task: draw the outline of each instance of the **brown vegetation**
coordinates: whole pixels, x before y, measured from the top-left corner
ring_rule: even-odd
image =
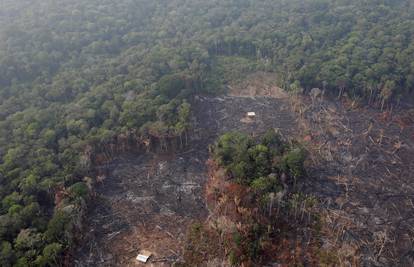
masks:
[[[266,264],[281,266],[295,266],[305,264],[309,266],[319,266],[319,263],[328,262],[318,253],[322,252],[329,256],[329,253],[319,248],[318,231],[318,226],[314,211],[314,206],[309,204],[309,199],[298,200],[296,207],[289,207],[284,206],[276,200],[273,206],[262,208],[260,203],[254,200],[254,193],[250,187],[237,184],[226,175],[223,169],[214,162],[211,159],[208,163],[209,169],[209,180],[206,186],[206,197],[210,215],[204,224],[197,224],[189,233],[189,241],[186,246],[185,261],[188,266],[218,266],[213,263],[220,263],[220,266],[262,266]],[[336,263],[335,257],[330,263]],[[207,243],[213,245],[208,247]]]

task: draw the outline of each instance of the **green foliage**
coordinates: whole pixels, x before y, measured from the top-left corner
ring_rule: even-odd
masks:
[[[161,95],[165,96],[170,99],[172,99],[178,95],[184,88],[185,90],[185,82],[184,78],[179,75],[166,75],[161,78],[158,83],[158,90]]]
[[[36,258],[35,263],[38,266],[54,266],[58,265],[58,260],[63,249],[62,245],[58,243],[51,243],[44,247],[42,254],[43,255],[40,255]]]
[[[73,198],[84,198],[88,196],[89,190],[87,186],[84,182],[78,182],[69,187],[69,191]]]
[[[214,154],[214,158],[220,162],[218,163],[225,166],[229,166],[234,162],[238,162],[242,161],[246,159],[247,154],[245,153],[250,146],[251,148],[251,140],[245,135],[241,133],[235,132],[230,132],[232,133],[227,133],[221,136],[218,140],[215,146]]]
[[[18,192],[14,192],[9,195],[3,198],[2,203],[3,210],[4,209],[10,209],[13,205],[17,205],[21,203],[23,198],[22,197]]]
[[[264,135],[262,138],[262,144],[265,146],[270,148],[272,152],[277,154],[281,154],[283,153],[285,148],[285,144],[282,139],[279,133],[274,130],[270,129],[264,134]]]
[[[209,77],[209,82],[219,87],[230,82],[240,81],[244,79],[246,75],[255,71],[260,70],[259,62],[254,59],[244,57],[236,56],[220,56],[215,57],[211,67],[212,69],[210,73],[208,73]]]
[[[296,234],[301,232],[298,226],[315,228],[314,223],[318,221],[314,211],[317,202],[316,197],[305,195],[297,191],[296,183],[299,178],[304,178],[305,172],[304,164],[306,157],[305,151],[296,142],[286,142],[276,131],[269,131],[260,138],[255,139],[244,134],[235,132],[225,134],[219,137],[211,152],[215,161],[219,166],[228,172],[228,176],[221,179],[234,178],[230,183],[238,183],[244,185],[242,192],[233,189],[239,187],[227,186],[223,193],[224,197],[218,200],[223,207],[228,207],[225,199],[232,205],[236,204],[236,209],[243,216],[224,215],[237,224],[237,228],[229,235],[224,244],[229,252],[228,260],[232,266],[246,265],[261,265],[266,262],[267,253],[272,249],[272,242],[280,242],[280,238],[296,238]]]
[[[345,93],[380,103],[385,107],[394,100],[411,93],[414,87],[414,25],[412,1],[404,0],[387,1],[281,0],[208,1],[160,0],[121,1],[78,0],[57,2],[52,0],[37,1],[29,5],[27,0],[3,0],[1,5],[0,32],[0,238],[14,247],[14,241],[22,229],[34,227],[45,232],[52,213],[56,186],[63,184],[69,188],[88,172],[88,165],[81,161],[80,155],[88,144],[107,143],[118,135],[135,131],[160,137],[185,135],[190,127],[191,108],[188,99],[194,93],[214,93],[223,91],[226,83],[243,78],[249,73],[257,71],[273,71],[280,86],[293,91],[318,87],[334,94]],[[240,183],[249,184],[256,179],[268,177],[269,172],[285,171],[296,177],[303,175],[302,152],[296,151],[286,154],[291,147],[285,147],[273,132],[259,144],[241,136],[224,138],[216,157]],[[79,184],[69,190],[73,204],[80,205],[85,195],[85,187]],[[32,257],[10,257],[12,264],[24,266],[32,262]],[[275,161],[275,155],[284,155],[283,166],[268,165],[270,160]],[[47,236],[66,238],[70,235],[59,236],[56,231],[47,231]]]
[[[252,186],[256,190],[265,193],[277,188],[277,175],[285,174],[293,178],[297,178],[305,174],[304,167],[304,162],[306,158],[306,154],[304,150],[286,142],[282,141],[281,137],[273,131],[268,131],[262,138],[259,143],[246,135],[237,132],[227,133],[218,138],[213,150],[213,156],[217,163],[226,169],[230,176],[234,178],[240,183]]]
[[[268,175],[270,176],[262,177],[258,178],[252,181],[251,186],[254,191],[261,195],[267,193],[272,192],[276,192],[280,191],[279,181],[275,175]]]
[[[48,224],[47,231],[45,232],[45,236],[48,241],[57,242],[55,241],[62,242],[68,240],[67,236],[71,234],[71,226],[72,228],[71,219],[71,215],[66,212],[61,210],[57,210],[51,219]]]
[[[245,135],[237,132],[233,132],[231,133],[227,133],[221,136],[218,140],[215,146],[214,153],[214,157],[220,165],[224,166],[231,175],[242,183],[248,183],[251,177],[248,177],[251,167],[249,159],[248,151],[252,146],[253,144],[251,139]]]
[[[32,229],[22,229],[16,238],[14,243],[15,245],[15,249],[23,252],[26,251],[31,250],[35,250],[39,249],[42,245],[43,241],[43,237],[41,233],[37,233],[36,230]]]
[[[2,241],[0,245],[0,265],[6,267],[12,266],[13,261],[15,256],[14,253],[11,243],[10,243],[6,241]]]
[[[189,124],[191,112],[191,106],[187,101],[183,101],[179,107],[178,110],[178,121],[175,125],[176,131],[181,134],[190,128],[190,122]]]
[[[296,147],[291,150],[286,154],[283,156],[282,163],[282,168],[286,171],[290,173],[295,178],[303,176],[305,173],[305,171],[303,163],[306,157],[306,154],[304,150],[300,148]]]
[[[246,150],[249,157],[250,166],[250,173],[251,171],[253,177],[255,178],[264,176],[270,173],[272,165],[271,164],[271,159],[272,161],[270,150],[267,146],[260,144],[258,144]]]
[[[16,267],[26,267],[30,265],[29,260],[26,256],[21,256],[23,257],[19,257],[16,262],[13,266]]]

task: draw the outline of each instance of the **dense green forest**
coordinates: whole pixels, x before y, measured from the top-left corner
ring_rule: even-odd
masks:
[[[226,83],[231,77],[225,74],[240,61],[247,65],[239,71],[262,71],[273,72],[281,87],[289,90],[300,91],[318,87],[336,95],[346,94],[367,103],[387,105],[405,96],[411,97],[414,85],[414,2],[410,0],[193,0],[62,0],[3,0],[0,4],[0,255],[0,266],[58,266],[76,240],[74,231],[82,226],[82,215],[88,200],[88,187],[84,177],[89,174],[90,162],[84,156],[85,148],[111,143],[122,134],[135,137],[150,136],[161,139],[167,137],[183,135],[190,128],[189,119],[191,111],[190,99],[191,95],[223,92]]]
[[[263,190],[259,196],[266,198],[266,193],[277,191],[274,187],[278,187],[278,182],[270,181],[277,178],[271,176],[272,173],[282,177],[282,172],[292,180],[305,175],[304,160],[305,162],[305,151],[300,146],[288,143],[281,139],[280,135],[270,129],[262,138],[259,143],[249,136],[237,132],[224,134],[219,138],[214,147],[213,152],[213,158],[219,166],[225,169],[228,176],[239,184],[251,186],[254,188]]]

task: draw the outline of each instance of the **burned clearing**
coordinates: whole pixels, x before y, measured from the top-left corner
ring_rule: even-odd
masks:
[[[302,99],[294,104],[299,114],[298,119],[301,129],[312,141],[309,145],[313,162],[309,168],[310,174],[307,192],[318,195],[322,202],[323,212],[326,216],[326,241],[323,247],[337,251],[342,259],[354,265],[371,266],[414,266],[414,228],[414,189],[413,185],[414,157],[414,122],[408,110],[397,112],[381,112],[373,109],[353,107],[351,103],[341,103],[318,99]]]
[[[97,188],[97,196],[91,207],[88,217],[87,233],[82,244],[75,254],[76,266],[140,266],[135,258],[140,250],[145,249],[153,253],[150,261],[158,266],[168,266],[174,262],[181,261],[187,228],[192,222],[204,220],[208,213],[204,199],[204,186],[207,179],[207,168],[205,163],[208,158],[208,148],[220,134],[230,131],[242,131],[256,136],[271,128],[280,129],[281,133],[288,136],[295,130],[295,120],[290,111],[287,99],[279,99],[267,97],[208,97],[198,96],[193,99],[193,128],[188,146],[183,150],[165,153],[122,154],[113,159],[111,163],[101,166],[96,166],[97,170],[105,169],[108,174],[106,179]],[[247,118],[247,112],[255,112],[255,117]]]
[[[126,266],[134,264],[134,259],[139,251],[144,248],[152,252],[155,260],[176,261],[180,259],[180,246],[184,240],[186,228],[194,219],[202,218],[206,215],[202,194],[202,185],[205,178],[203,161],[193,153],[188,153],[183,155],[167,156],[157,156],[153,154],[133,155],[122,155],[115,159],[107,168],[111,168],[111,174],[97,190],[98,196],[90,215],[89,224],[90,231],[82,252],[86,253],[78,264],[80,266],[108,266],[119,265]]]
[[[182,259],[187,227],[194,222],[204,221],[209,213],[205,203],[204,186],[208,177],[206,164],[209,154],[209,147],[219,135],[232,131],[239,131],[257,136],[269,129],[278,129],[287,138],[302,140],[311,154],[307,166],[309,173],[302,192],[318,196],[323,224],[321,232],[323,242],[322,249],[337,252],[340,265],[387,266],[412,266],[414,262],[413,248],[414,232],[412,226],[414,222],[414,189],[412,185],[414,166],[414,128],[411,114],[401,112],[389,113],[367,108],[361,108],[321,98],[312,100],[306,97],[290,97],[284,94],[277,94],[278,97],[239,95],[218,97],[196,96],[192,102],[193,112],[192,131],[189,135],[189,143],[184,149],[166,153],[120,154],[109,165],[95,167],[107,169],[109,175],[97,189],[97,196],[90,210],[87,235],[83,244],[76,253],[76,266],[139,266],[135,258],[141,249],[152,251],[151,262],[158,266],[167,266]],[[254,112],[254,116],[248,116],[248,112]]]
[[[258,135],[263,133],[269,129],[279,129],[283,135],[288,136],[296,130],[295,118],[290,109],[288,100],[284,98],[275,98],[259,96],[255,97],[243,96],[225,96],[223,97],[210,98],[208,97],[196,97],[194,105],[196,119],[194,123],[195,127],[195,134],[194,139],[204,139],[209,143],[213,142],[217,136],[230,131],[239,131],[254,135]],[[255,112],[254,118],[248,118],[248,112]]]

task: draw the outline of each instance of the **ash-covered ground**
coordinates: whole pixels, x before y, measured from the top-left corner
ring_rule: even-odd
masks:
[[[362,266],[414,266],[414,120],[414,109],[389,112],[384,112],[374,109],[355,107],[349,104],[319,99],[313,102],[304,100],[300,105],[301,112],[298,120],[302,130],[313,138],[309,145],[310,155],[313,162],[309,168],[309,179],[306,192],[318,195],[325,215],[325,224],[328,230],[323,247],[337,251],[346,262],[341,263]]]
[[[291,98],[281,93],[274,97],[252,97],[248,94],[241,96],[210,97],[198,96],[191,102],[194,111],[193,128],[187,148],[167,155],[151,154],[120,155],[108,166],[97,166],[97,168],[108,167],[109,176],[98,189],[98,196],[89,214],[88,231],[85,241],[76,254],[76,266],[141,266],[134,260],[140,250],[145,249],[154,253],[151,261],[154,266],[169,266],[174,262],[181,261],[187,228],[191,223],[205,219],[208,214],[204,201],[204,187],[207,177],[205,162],[208,158],[208,148],[220,134],[231,131],[240,131],[257,136],[269,129],[277,127],[285,137],[303,140],[310,153],[308,165],[309,175],[302,183],[304,193],[316,195],[320,201],[322,224],[322,248],[333,251],[339,255],[340,266],[414,266],[414,121],[407,111],[387,113],[382,113],[374,109],[353,107],[325,99],[311,102],[308,98]],[[256,112],[256,117],[251,119],[246,118],[246,112]]]
[[[89,215],[89,233],[81,250],[82,255],[77,263],[78,266],[134,266],[134,259],[140,250],[145,249],[154,253],[153,259],[165,262],[180,260],[182,244],[185,239],[186,228],[193,220],[203,218],[206,214],[202,193],[202,186],[206,179],[204,161],[206,156],[192,152],[181,155],[167,156],[157,156],[153,154],[133,155],[122,155],[115,159],[108,167],[113,169],[97,191],[98,195]]]
[[[295,122],[286,100],[267,97],[198,97],[194,98],[192,105],[194,111],[193,130],[189,137],[189,144],[183,150],[161,155],[152,153],[119,155],[109,165],[95,167],[108,169],[109,175],[97,189],[97,196],[88,215],[88,224],[84,242],[76,252],[76,266],[141,266],[135,259],[140,250],[147,250],[153,253],[150,262],[156,266],[169,266],[174,262],[182,260],[183,250],[187,228],[191,223],[205,219],[207,215],[207,209],[204,202],[204,185],[207,179],[206,161],[208,157],[208,148],[220,134],[230,131],[241,131],[254,135],[260,134],[271,128],[277,128],[287,136],[295,130]],[[246,118],[247,112],[255,112],[256,116],[250,119]]]

